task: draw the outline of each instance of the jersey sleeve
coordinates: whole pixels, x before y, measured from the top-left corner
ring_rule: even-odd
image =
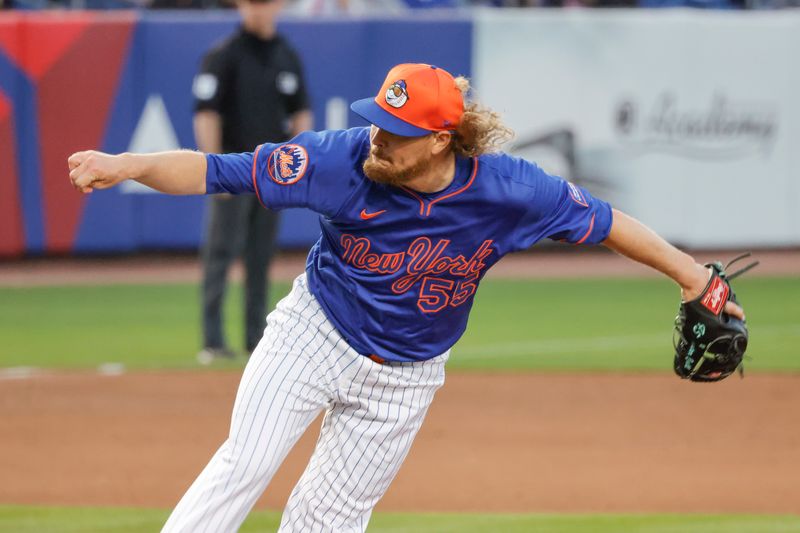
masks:
[[[222,113],[230,83],[230,66],[226,60],[224,49],[216,49],[211,51],[204,57],[199,70],[193,81],[192,88],[194,99],[194,111],[210,110]]]
[[[513,247],[519,250],[528,248],[543,238],[569,242],[575,244],[596,244],[605,240],[610,232],[612,220],[612,209],[608,203],[592,196],[587,190],[559,177],[549,175],[536,165],[524,160],[519,160],[518,178],[520,191],[518,208],[523,212],[520,221],[513,232]]]
[[[333,219],[359,184],[359,175],[356,168],[361,159],[366,135],[358,130],[315,132],[304,132],[284,143],[266,143],[258,146],[254,152],[237,154],[207,154],[206,194],[223,193],[242,194],[255,193],[264,207],[277,210],[292,207],[306,207]]]

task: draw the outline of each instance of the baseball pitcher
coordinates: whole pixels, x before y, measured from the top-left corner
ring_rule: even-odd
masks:
[[[436,391],[444,384],[444,367],[452,347],[463,334],[478,285],[488,269],[508,253],[524,250],[545,237],[580,244],[602,244],[623,255],[657,269],[679,284],[687,310],[706,309],[709,320],[732,325],[745,342],[715,343],[716,353],[700,338],[692,338],[692,363],[686,363],[687,349],[681,349],[682,377],[720,379],[739,366],[746,342],[743,310],[734,300],[724,270],[700,265],[642,224],[567,181],[549,175],[535,164],[498,151],[510,134],[495,112],[467,100],[468,81],[429,64],[403,64],[392,68],[376,96],[353,102],[351,109],[372,124],[369,128],[303,133],[285,143],[259,145],[252,153],[215,155],[189,151],[110,155],[92,151],[78,152],[68,159],[73,186],[84,194],[132,179],[163,192],[174,194],[254,194],[266,209],[306,207],[319,213],[321,236],[309,253],[305,272],[296,279],[291,291],[268,317],[265,332],[244,370],[233,409],[229,435],[172,512],[163,530],[198,533],[236,531],[294,444],[321,410],[325,413],[315,452],[288,500],[279,531],[364,532],[374,507],[399,471]],[[696,323],[703,311],[682,314]],[[705,360],[716,364],[706,371]]]

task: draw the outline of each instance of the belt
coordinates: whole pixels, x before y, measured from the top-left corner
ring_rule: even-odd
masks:
[[[375,354],[371,354],[367,356],[367,357],[373,361],[381,365],[386,364],[387,361],[383,358]]]

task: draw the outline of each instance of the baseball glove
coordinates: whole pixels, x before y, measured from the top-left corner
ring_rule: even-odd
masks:
[[[710,382],[722,380],[737,370],[743,375],[742,361],[747,347],[749,334],[745,322],[723,312],[726,301],[738,302],[730,283],[731,280],[758,265],[756,261],[731,274],[726,271],[736,262],[751,255],[748,253],[732,259],[724,269],[720,262],[706,264],[713,272],[703,292],[696,298],[687,302],[682,302],[676,319],[673,340],[675,350],[674,367],[675,373],[682,378],[698,382]]]

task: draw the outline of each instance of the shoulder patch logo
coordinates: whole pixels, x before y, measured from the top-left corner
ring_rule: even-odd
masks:
[[[304,175],[308,167],[308,155],[306,150],[302,146],[294,144],[285,144],[275,149],[269,156],[267,164],[269,174],[272,180],[281,185],[290,185],[299,181]]]
[[[407,102],[409,97],[408,95],[406,83],[404,80],[398,80],[389,87],[386,92],[385,97],[387,104],[395,108],[400,108]]]
[[[570,193],[572,200],[581,205],[588,208],[588,204],[579,188],[572,183],[571,182],[567,182]]]

